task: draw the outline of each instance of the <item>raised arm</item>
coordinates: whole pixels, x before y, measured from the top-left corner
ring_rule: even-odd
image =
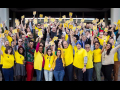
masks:
[[[31,20],[29,20],[29,26],[32,33],[33,33],[32,24]]]
[[[73,39],[73,34],[71,30],[70,35],[71,42],[73,49],[74,47],[75,45],[76,47],[75,41]]]
[[[1,49],[2,45],[2,40],[1,38],[0,47],[0,55],[3,55],[3,53]]]
[[[49,42],[50,41],[50,37],[48,28],[46,29],[47,31],[47,36],[46,41]]]
[[[91,51],[95,50],[94,49],[93,42],[94,40],[94,36],[92,36],[91,39]]]
[[[112,49],[111,52],[113,54],[115,54],[118,50],[120,47],[120,43],[119,45]]]
[[[101,51],[101,55],[103,53],[106,46],[106,42],[104,42],[103,45],[103,47]]]
[[[13,38],[14,41],[14,45],[16,45],[16,35],[14,35]]]
[[[44,55],[46,55],[46,50],[48,46],[48,42],[46,40],[45,44]]]

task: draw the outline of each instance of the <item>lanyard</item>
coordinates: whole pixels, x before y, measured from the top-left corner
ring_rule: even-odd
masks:
[[[51,56],[47,59],[49,59],[49,63],[50,65]]]

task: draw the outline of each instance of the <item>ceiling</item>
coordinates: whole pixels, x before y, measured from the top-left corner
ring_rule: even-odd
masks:
[[[105,12],[110,10],[110,8],[8,8],[11,10],[15,12],[31,12],[35,11],[40,12]]]

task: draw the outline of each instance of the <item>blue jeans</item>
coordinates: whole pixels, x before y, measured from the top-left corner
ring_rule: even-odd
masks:
[[[73,81],[73,65],[71,63],[70,65],[65,67],[65,81]]]
[[[64,75],[65,75],[65,71],[63,70],[59,71],[55,71],[55,69],[53,73],[54,73],[55,80],[58,81],[63,81]]]
[[[45,81],[52,81],[53,79],[53,71],[44,70],[44,73]]]
[[[2,68],[3,74],[5,81],[13,81],[14,77],[14,72],[13,67],[9,69],[6,69]]]
[[[40,81],[44,80],[43,79],[44,72],[44,68],[42,68],[41,75],[41,80]]]
[[[86,69],[86,72],[84,74],[84,80],[87,81],[92,81],[93,72],[93,68],[89,69]]]
[[[43,71],[37,70],[36,71],[36,76],[37,74],[36,81],[41,81],[41,72]]]

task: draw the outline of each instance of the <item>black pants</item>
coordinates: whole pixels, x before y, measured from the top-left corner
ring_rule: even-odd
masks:
[[[71,63],[70,65],[65,67],[65,81],[73,81],[73,65]]]
[[[2,70],[2,65],[0,65],[0,69],[2,76],[2,81],[5,81]]]
[[[76,75],[77,77],[77,81],[83,81],[83,73],[82,69],[80,69],[76,67],[75,68]]]
[[[113,66],[113,64],[109,64],[111,65],[102,65],[102,70],[104,77],[104,81],[112,81],[112,77],[111,77]]]

